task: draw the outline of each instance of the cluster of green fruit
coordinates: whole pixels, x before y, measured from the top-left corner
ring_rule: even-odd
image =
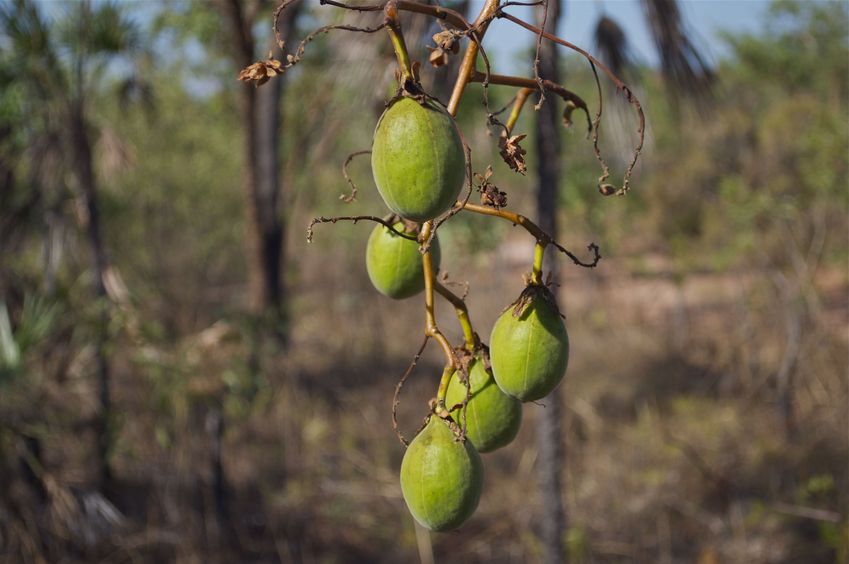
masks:
[[[451,414],[431,414],[427,423],[410,444],[401,464],[401,485],[404,498],[415,519],[429,530],[442,531],[458,527],[476,510],[482,489],[483,469],[479,455],[506,446],[516,437],[521,423],[522,402],[539,400],[549,394],[564,377],[569,351],[567,332],[551,292],[537,281],[528,286],[517,301],[498,318],[492,330],[489,350],[481,346],[466,365],[467,369],[454,371],[445,394],[445,405]],[[373,284],[382,293],[396,300],[411,297],[426,288],[418,237],[420,223],[434,219],[454,205],[466,179],[466,165],[462,141],[453,118],[435,102],[403,96],[393,102],[380,118],[374,135],[372,165],[375,182],[385,203],[396,216],[392,229],[378,224],[369,238],[366,256],[367,271]],[[438,269],[440,250],[438,239],[434,238],[430,247],[434,272]],[[457,431],[465,420],[465,436]]]

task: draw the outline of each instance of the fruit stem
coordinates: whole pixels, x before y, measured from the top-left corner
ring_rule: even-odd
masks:
[[[434,290],[441,295],[454,306],[457,317],[463,331],[466,350],[472,353],[476,350],[477,344],[477,339],[471,323],[467,307],[463,299],[452,292],[438,281],[434,281]]]
[[[525,88],[520,89],[516,96],[511,112],[505,124],[505,135],[509,136],[512,132],[515,125],[520,115],[524,105],[528,97],[535,90],[530,88],[525,87]]]
[[[458,202],[464,209],[476,213],[498,217],[504,219],[522,227],[537,239],[538,242],[546,245],[552,241],[550,236],[532,221],[525,216],[503,209],[475,204]]]
[[[431,252],[429,248],[422,256],[423,273],[425,285],[426,335],[435,339],[441,346],[446,359],[446,365],[456,368],[459,364],[452,348],[446,337],[442,334],[437,325],[434,310],[434,298],[433,296],[435,279]],[[419,241],[428,241],[433,228],[433,221],[429,220],[423,224],[419,237]]]
[[[434,413],[441,418],[445,418],[450,414],[445,404],[445,400],[449,384],[452,377],[456,372],[456,368],[453,366],[446,366],[443,371],[437,392],[436,405],[434,409]]]
[[[537,241],[534,250],[534,257],[532,270],[531,283],[535,285],[542,285],[542,269],[544,253],[546,244],[539,241]]]
[[[470,40],[467,46],[447,108],[448,112],[453,116],[456,116],[459,104],[467,84],[475,70],[480,43],[493,16],[499,8],[499,0],[487,0],[472,27],[478,28],[470,34]]]
[[[389,0],[384,9],[386,28],[389,34],[398,63],[401,76],[401,83],[404,84],[414,79],[410,57],[402,34],[400,22],[398,18],[398,9],[396,0]]]

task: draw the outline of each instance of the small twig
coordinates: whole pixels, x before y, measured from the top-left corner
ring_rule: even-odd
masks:
[[[544,0],[543,4],[543,13],[542,24],[540,28],[540,32],[537,36],[535,58],[533,64],[534,76],[540,92],[539,100],[535,106],[535,110],[540,110],[545,100],[545,87],[539,73],[539,69],[541,61],[541,52],[543,36],[541,32],[546,28],[547,24],[549,4],[549,0]]]
[[[564,101],[573,103],[577,108],[582,110],[586,115],[588,132],[592,132],[594,128],[587,104],[582,98],[562,85],[547,79],[541,79],[544,87],[547,91],[553,92],[562,98]],[[540,89],[538,85],[534,79],[503,75],[494,75],[489,75],[489,83],[494,84],[524,88]],[[480,82],[484,80],[485,76],[483,73],[477,72],[471,76],[470,80],[474,82]]]
[[[493,17],[498,11],[498,0],[487,0],[473,25],[473,29],[469,30],[470,41],[465,52],[448,105],[449,112],[452,116],[456,115],[460,100],[468,83],[469,78],[474,71],[482,39]]]
[[[426,334],[416,354],[408,367],[396,385],[393,397],[392,414],[392,423],[393,429],[400,442],[406,447],[409,443],[400,431],[397,420],[397,409],[400,403],[400,394],[405,382],[417,364],[426,347],[430,337]]]
[[[390,222],[385,219],[376,216],[364,215],[360,216],[349,216],[325,217],[324,216],[313,218],[308,225],[307,234],[307,242],[312,243],[314,226],[318,224],[327,223],[336,223],[339,221],[350,221],[356,224],[360,221],[372,221],[383,225],[395,234],[404,238],[416,241],[417,239],[415,235],[397,231]]]
[[[560,251],[570,257],[574,264],[587,268],[595,268],[601,259],[600,250],[597,244],[591,243],[587,246],[588,250],[592,252],[593,256],[592,260],[588,262],[582,260],[569,250],[552,239],[552,237],[527,217],[505,209],[499,209],[482,205],[458,202],[455,207],[484,215],[488,215],[501,218],[510,222],[515,225],[519,225],[535,237],[537,241],[543,245],[552,245]]]
[[[319,0],[320,5],[328,5],[354,11],[366,12],[369,11],[383,11],[386,3],[374,5],[350,5],[334,0]]]
[[[367,154],[371,154],[372,150],[361,150],[349,154],[342,165],[342,172],[343,176],[350,186],[351,188],[351,193],[347,195],[345,194],[340,194],[339,199],[347,203],[351,203],[356,199],[357,193],[357,187],[349,175],[347,169],[349,165],[355,157]]]
[[[299,0],[281,0],[281,2],[275,9],[273,13],[273,30],[277,44],[281,50],[285,50],[285,41],[280,34],[279,27],[279,21],[282,14],[288,6],[298,1]]]
[[[601,260],[600,249],[596,243],[592,242],[587,245],[587,249],[592,253],[593,257],[590,262],[585,262],[581,260],[574,254],[553,240],[548,242],[561,252],[565,254],[572,260],[574,264],[587,268],[595,268]]]
[[[454,306],[457,317],[464,335],[465,347],[467,351],[472,352],[480,345],[480,341],[472,326],[469,312],[464,300],[465,295],[462,297],[458,296],[438,281],[434,280],[434,290]]]
[[[517,97],[514,95],[505,105],[498,110],[492,113],[494,116],[498,116],[504,113],[513,106],[515,102]],[[473,76],[470,80],[474,80]]]
[[[645,116],[639,101],[628,86],[609,68],[583,49],[572,43],[562,39],[499,9],[495,17],[504,18],[524,28],[533,33],[541,34],[544,38],[577,52],[590,62],[594,74],[598,83],[596,67],[603,71],[637,112],[639,123],[638,131],[639,139],[630,162],[625,171],[622,187],[617,190],[616,194],[623,195],[628,192],[632,173],[643,147],[645,135]],[[605,194],[605,186],[600,179],[600,190]],[[596,119],[596,123],[600,122],[601,112],[600,108]],[[601,90],[599,86],[599,102],[601,107]],[[603,162],[599,151],[597,157]],[[598,134],[598,126],[594,129]],[[604,174],[602,178],[608,177]]]
[[[521,88],[514,98],[514,104],[505,126],[505,136],[509,138],[521,114],[521,112],[529,95],[533,90],[529,88]]]
[[[471,149],[467,143],[463,134],[458,128],[458,132],[463,146],[466,168],[467,190],[465,196],[461,201],[464,206],[469,200],[474,189]],[[461,211],[462,207],[455,204],[452,208],[441,217],[434,222],[434,227],[430,233],[423,247],[425,249],[429,248],[430,244],[438,229],[442,225],[452,217]]]

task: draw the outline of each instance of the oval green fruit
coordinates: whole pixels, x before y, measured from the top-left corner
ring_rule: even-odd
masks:
[[[394,299],[404,299],[417,294],[424,289],[422,258],[417,241],[400,236],[383,225],[378,224],[372,232],[367,243],[366,256],[366,266],[369,277],[375,288],[383,294]],[[434,237],[430,246],[434,271],[438,271],[441,257],[438,239]],[[397,222],[392,226],[398,232],[413,235],[415,233],[406,230],[403,222]]]
[[[522,416],[522,406],[520,400],[506,394],[500,389],[482,361],[477,359],[472,362],[469,370],[470,398],[466,407],[466,435],[480,453],[487,453],[507,445],[515,438],[520,428]],[[446,396],[446,405],[450,407],[463,402],[466,396],[466,386],[456,375],[451,379]],[[459,425],[462,420],[462,409],[452,410],[452,416]]]
[[[464,183],[466,170],[463,146],[453,118],[442,108],[430,100],[423,104],[409,97],[402,97],[395,101],[382,115],[375,130],[372,151],[372,167],[374,179],[382,198],[391,210],[402,217],[418,222],[423,222],[434,218],[450,208],[455,202]]]
[[[432,416],[426,426],[409,445],[402,461],[400,480],[403,497],[413,517],[423,526],[432,531],[444,531],[457,528],[473,514],[479,502],[483,481],[483,466],[479,455],[470,441],[460,442],[455,441],[455,435],[446,422],[438,417]]]
[[[569,353],[569,342],[566,329],[555,303],[553,294],[544,286],[528,286],[516,304],[500,315],[493,328],[490,340],[490,352],[493,375],[499,387],[506,393],[523,401],[536,401],[548,395],[561,381],[567,368]],[[520,315],[515,315],[515,311],[521,311]]]

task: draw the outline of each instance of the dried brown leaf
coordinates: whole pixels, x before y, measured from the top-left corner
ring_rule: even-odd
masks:
[[[494,207],[499,209],[507,206],[507,194],[504,192],[499,190],[497,186],[488,183],[480,187],[481,200],[481,204],[491,207]]]
[[[521,174],[525,174],[527,169],[524,157],[526,151],[518,144],[527,136],[524,134],[509,137],[503,136],[499,139],[500,154],[507,165],[513,170]]]
[[[448,64],[448,55],[446,51],[440,48],[427,47],[431,51],[429,57],[429,62],[433,67],[437,68]]]
[[[453,54],[457,54],[459,51],[459,43],[457,35],[453,32],[449,30],[446,30],[441,32],[434,34],[432,38],[437,47]]]
[[[285,70],[284,64],[274,58],[270,58],[263,61],[259,61],[250,65],[242,70],[238,76],[238,80],[245,82],[254,82],[256,86],[263,84],[273,77],[284,74]]]

